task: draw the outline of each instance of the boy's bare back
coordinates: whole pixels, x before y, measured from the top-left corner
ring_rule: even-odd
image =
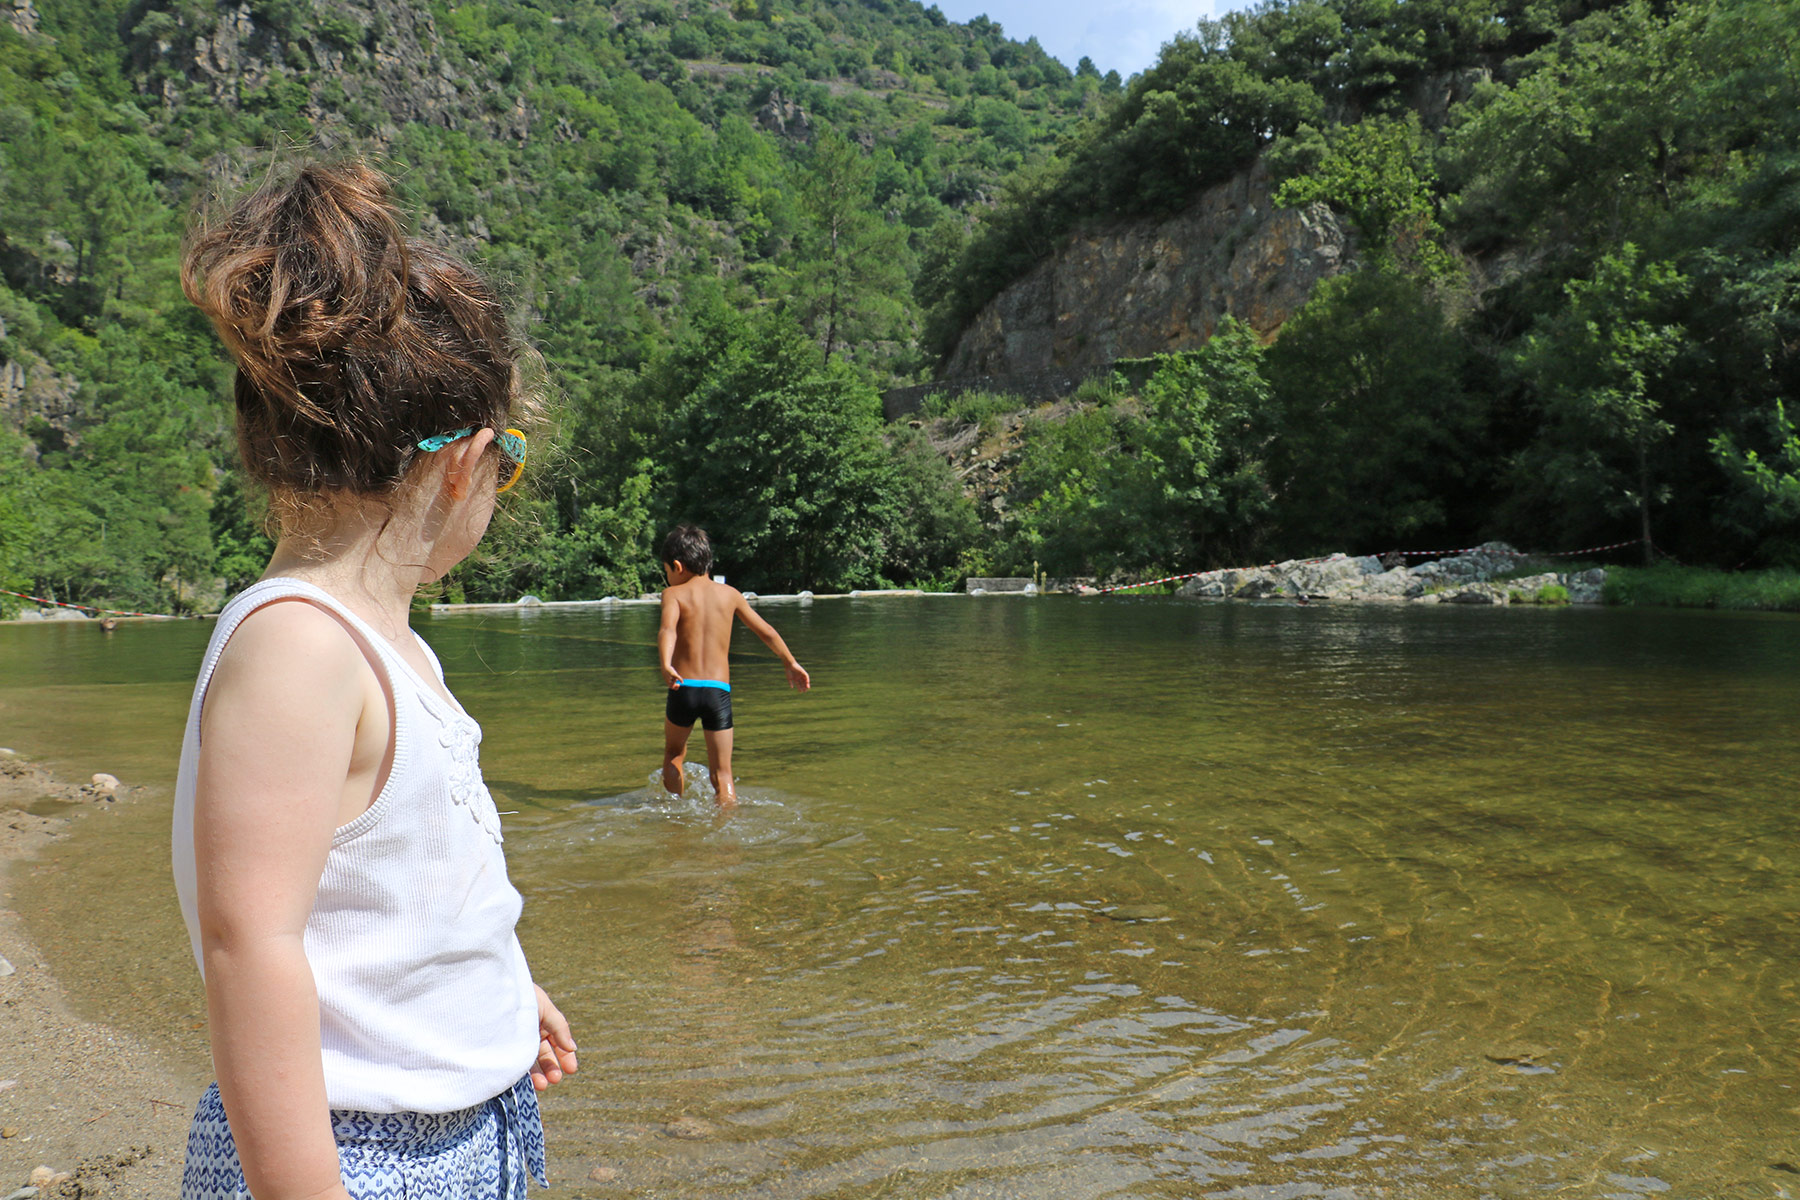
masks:
[[[737,589],[718,583],[704,576],[692,576],[685,581],[665,588],[662,601],[666,615],[671,606],[675,609],[675,643],[671,664],[677,678],[700,678],[729,682],[729,651],[733,618],[745,614],[747,625],[760,620]]]

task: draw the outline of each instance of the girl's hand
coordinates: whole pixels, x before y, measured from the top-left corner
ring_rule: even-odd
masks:
[[[530,1072],[534,1087],[541,1092],[577,1071],[576,1045],[566,1019],[551,1001],[542,988],[534,984],[540,1020],[540,1043],[538,1057]]]

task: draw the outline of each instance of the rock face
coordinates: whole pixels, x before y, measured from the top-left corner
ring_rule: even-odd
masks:
[[[1299,210],[1274,208],[1268,172],[1260,160],[1247,171],[1202,193],[1193,205],[1174,217],[1125,223],[1104,231],[1076,233],[1050,258],[990,302],[962,334],[943,371],[945,378],[1103,368],[1120,359],[1196,348],[1211,336],[1221,317],[1232,315],[1268,338],[1306,301],[1315,283],[1342,270],[1354,251],[1346,224],[1321,203]]]
[[[426,6],[395,0],[313,0],[309,22],[269,16],[246,0],[195,7],[153,0],[131,34],[132,51],[147,94],[168,108],[188,102],[193,88],[224,108],[235,109],[272,85],[304,78],[312,98],[308,115],[319,121],[351,100],[381,111],[395,126],[408,122],[479,127],[494,137],[523,142],[529,135],[533,116],[520,101],[508,99],[494,77],[497,62],[479,70],[443,41]],[[341,90],[341,97],[322,94],[327,85]]]
[[[1490,582],[1495,575],[1514,571],[1529,558],[1503,542],[1489,542],[1463,554],[1406,566],[1385,567],[1378,558],[1334,554],[1321,559],[1295,560],[1253,568],[1234,568],[1204,573],[1185,582],[1177,594],[1220,599],[1275,599],[1481,604],[1564,603],[1546,588],[1564,588],[1569,604],[1600,604],[1605,580],[1604,568],[1572,573],[1545,572],[1498,582]]]
[[[21,35],[27,36],[37,33],[38,27],[39,15],[32,0],[0,0],[0,20],[8,24]]]
[[[35,458],[40,449],[52,449],[75,445],[78,440],[75,432],[79,383],[73,376],[59,371],[42,357],[29,351],[16,350],[17,359],[0,356],[0,427],[30,435],[27,453]],[[5,322],[0,319],[0,340],[6,337]]]

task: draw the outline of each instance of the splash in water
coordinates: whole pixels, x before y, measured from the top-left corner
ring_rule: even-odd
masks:
[[[670,802],[678,800],[710,804],[716,802],[717,794],[711,780],[709,769],[702,763],[687,762],[683,765],[684,779],[680,795],[671,792],[664,786],[660,767],[651,771],[648,780],[651,797],[655,801]]]

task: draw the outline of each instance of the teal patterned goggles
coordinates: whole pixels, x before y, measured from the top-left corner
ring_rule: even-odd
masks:
[[[522,475],[527,456],[526,436],[520,430],[509,428],[497,434],[495,444],[501,455],[502,461],[497,483],[497,493],[504,493],[514,486]],[[417,443],[418,449],[428,452],[435,452],[465,437],[471,436],[482,427],[472,426],[454,431],[425,438]]]

